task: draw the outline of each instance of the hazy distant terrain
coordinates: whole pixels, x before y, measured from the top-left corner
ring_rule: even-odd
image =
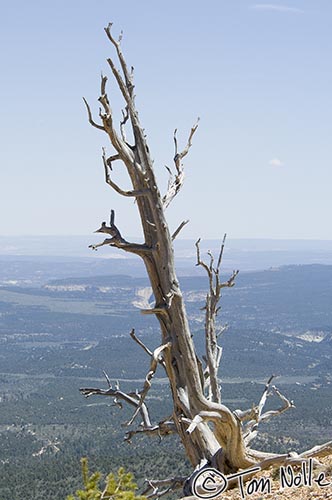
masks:
[[[139,309],[153,303],[148,283],[139,260],[77,256],[74,250],[78,239],[72,249],[59,257],[52,255],[0,255],[0,482],[1,500],[37,500],[43,497],[43,480],[47,482],[55,500],[63,499],[79,483],[79,457],[89,455],[92,463],[106,472],[123,463],[135,472],[140,481],[146,476],[158,476],[161,466],[166,473],[184,470],[186,465],[182,452],[174,439],[157,444],[158,460],[139,437],[130,446],[121,440],[126,430],[120,425],[130,414],[113,407],[111,401],[95,398],[86,401],[77,390],[83,386],[105,386],[102,369],[126,391],[142,387],[148,364],[146,354],[129,338],[132,327],[151,349],[159,344],[159,331],[156,319],[140,315]],[[231,408],[248,408],[259,398],[266,380],[273,373],[279,376],[275,382],[296,404],[296,408],[268,425],[274,439],[264,434],[258,444],[276,450],[296,449],[327,440],[332,434],[331,414],[332,406],[332,267],[329,263],[329,243],[299,242],[277,248],[275,242],[256,248],[257,242],[236,248],[237,242],[230,241],[225,256],[225,279],[232,268],[241,268],[235,287],[224,292],[220,320],[230,326],[221,340],[224,349],[220,373],[223,384],[223,397]],[[178,250],[181,273],[180,279],[193,334],[200,353],[203,348],[204,314],[201,310],[206,292],[206,276],[195,265],[195,254],[191,243],[179,241]],[[154,420],[165,416],[170,409],[166,380],[161,370],[149,394],[149,402]],[[292,258],[307,265],[280,265],[286,262],[294,264]],[[39,239],[32,250],[43,252]],[[218,251],[218,242],[209,242],[211,250]],[[31,497],[26,496],[25,487],[31,485]],[[173,451],[169,461],[169,447]]]
[[[68,262],[73,266],[72,272],[76,275],[78,258],[84,275],[117,274],[121,273],[144,276],[145,272],[140,260],[118,250],[107,247],[102,248],[95,252],[87,247],[92,243],[102,241],[102,236],[94,234],[85,236],[18,236],[10,237],[0,236],[0,258],[9,261],[15,260],[19,262],[27,261],[32,262],[38,261],[43,269],[48,260],[60,262],[55,277],[68,276]],[[321,264],[332,265],[332,241],[308,240],[266,240],[262,239],[252,240],[239,239],[235,240],[228,238],[224,255],[224,268],[229,270],[236,269],[243,271],[261,270],[284,265],[313,264]],[[179,274],[187,275],[196,273],[195,267],[196,257],[195,240],[180,239],[175,241],[175,255]],[[220,240],[203,240],[201,244],[202,256],[207,249],[217,254],[220,247]]]

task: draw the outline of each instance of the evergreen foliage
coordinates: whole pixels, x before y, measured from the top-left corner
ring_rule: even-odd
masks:
[[[112,473],[109,474],[106,479],[106,484],[102,490],[100,489],[101,475],[98,471],[90,475],[89,474],[87,458],[81,458],[82,470],[82,474],[84,489],[76,491],[76,496],[71,495],[67,497],[67,500],[146,500],[146,497],[142,496],[136,496],[137,485],[134,481],[133,473],[127,472],[121,466],[116,474]]]

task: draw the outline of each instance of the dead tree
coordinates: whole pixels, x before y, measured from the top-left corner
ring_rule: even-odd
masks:
[[[108,389],[86,388],[80,390],[86,396],[97,394],[112,397],[118,406],[125,402],[135,408],[128,426],[140,419],[138,426],[126,434],[129,441],[138,433],[161,436],[177,433],[194,469],[208,464],[226,474],[257,465],[262,469],[274,464],[296,463],[312,457],[331,452],[332,441],[296,456],[292,454],[268,454],[250,448],[249,444],[256,434],[260,423],[289,409],[294,405],[271,384],[272,378],[268,381],[259,403],[248,410],[234,412],[222,403],[218,373],[218,369],[221,357],[216,320],[222,288],[233,286],[237,271],[225,282],[220,281],[219,273],[225,241],[225,237],[215,266],[212,253],[207,264],[201,259],[199,241],[197,243],[197,264],[205,269],[210,283],[205,306],[205,327],[206,341],[205,368],[196,353],[188,322],[185,306],[174,266],[173,241],[188,221],[183,221],[172,234],[165,218],[166,209],[181,189],[184,179],[183,159],[189,151],[199,123],[194,124],[190,131],[188,140],[183,150],[179,150],[176,130],[174,134],[174,173],[168,168],[170,176],[166,193],[161,195],[156,179],[151,155],[135,104],[133,69],[128,68],[121,47],[121,37],[115,40],[111,23],[104,31],[114,48],[120,65],[119,70],[111,57],[107,61],[124,100],[124,111],[118,129],[115,124],[111,103],[106,91],[107,77],[101,76],[99,123],[94,120],[90,106],[84,98],[90,124],[107,135],[113,149],[112,154],[108,157],[104,148],[102,156],[106,183],[119,194],[135,200],[139,214],[145,243],[128,242],[122,235],[116,224],[113,209],[109,225],[103,222],[97,231],[108,235],[102,243],[91,245],[92,250],[107,245],[135,254],[142,258],[152,287],[155,303],[150,309],[141,310],[143,314],[155,315],[160,324],[161,334],[161,345],[153,352],[140,341],[132,330],[131,336],[145,351],[150,359],[150,366],[142,390],[125,394],[117,385],[114,389],[108,379]],[[151,423],[146,398],[158,365],[162,366],[168,376],[174,411],[157,423]],[[113,180],[113,166],[119,162],[127,171],[132,186],[130,190],[123,189]],[[149,482],[151,495],[160,496],[159,487],[166,487],[164,491],[168,492],[170,488],[181,483],[179,477],[160,482],[153,481]],[[264,405],[269,394],[275,394],[281,399],[282,405],[278,410],[264,412]],[[133,144],[128,141],[126,131],[128,124],[132,129]]]

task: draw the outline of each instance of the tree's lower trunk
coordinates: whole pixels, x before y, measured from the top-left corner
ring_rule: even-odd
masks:
[[[162,335],[162,343],[170,342],[171,348],[165,351],[164,356],[167,375],[170,383],[174,404],[174,420],[181,440],[186,450],[186,454],[194,467],[198,466],[204,460],[216,463],[228,471],[232,471],[254,464],[247,456],[241,432],[241,425],[228,408],[223,405],[211,402],[205,398],[203,374],[198,363],[190,330],[182,294],[176,280],[172,261],[166,266],[154,263],[149,256],[147,267],[150,280],[156,299],[156,310],[165,296],[169,293],[169,289],[164,291],[160,285],[161,281],[172,285],[172,296],[167,306],[156,314],[160,324]],[[198,414],[203,414],[213,422],[214,430],[210,428],[207,421],[202,420],[192,433],[188,433],[189,424]],[[170,271],[165,281],[165,268]],[[161,268],[163,272],[163,281],[159,275]],[[208,412],[217,413],[209,418]]]

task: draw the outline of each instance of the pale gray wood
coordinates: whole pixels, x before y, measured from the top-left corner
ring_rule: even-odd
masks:
[[[200,253],[200,240],[196,242],[197,264],[204,269],[208,277],[208,289],[205,307],[206,367],[204,371],[195,350],[184,302],[174,266],[173,241],[188,221],[183,221],[172,235],[169,229],[164,211],[180,191],[184,181],[184,168],[182,161],[192,147],[192,140],[198,126],[198,122],[192,126],[185,148],[179,153],[176,130],[174,134],[175,153],[174,157],[175,175],[167,166],[170,176],[167,192],[163,197],[160,193],[153,167],[153,162],[135,104],[133,69],[129,70],[121,49],[122,33],[118,40],[113,37],[111,24],[104,30],[115,49],[120,65],[120,71],[110,57],[107,61],[124,100],[124,111],[117,130],[110,101],[106,92],[107,76],[102,76],[99,114],[100,124],[94,121],[89,104],[84,98],[90,124],[107,135],[114,152],[107,158],[105,148],[102,155],[106,183],[120,195],[135,198],[144,237],[144,244],[128,242],[115,224],[115,212],[111,211],[110,226],[103,222],[97,232],[111,235],[102,242],[89,246],[95,250],[100,246],[109,245],[139,255],[143,260],[151,285],[155,302],[154,306],[141,312],[155,315],[159,322],[161,333],[160,347],[152,351],[141,342],[132,330],[131,336],[150,357],[150,368],[146,376],[143,389],[134,393],[125,393],[117,386],[113,389],[107,376],[108,389],[85,388],[81,390],[84,395],[89,396],[96,394],[113,397],[118,406],[123,401],[135,407],[131,425],[139,414],[143,420],[136,429],[127,432],[127,441],[140,432],[161,437],[177,432],[193,468],[198,469],[204,465],[209,464],[226,474],[257,465],[263,469],[274,464],[298,463],[309,458],[331,453],[331,442],[296,456],[292,454],[280,455],[262,453],[249,448],[249,443],[256,434],[259,423],[292,407],[292,403],[274,387],[270,387],[271,378],[268,382],[258,405],[246,411],[233,412],[222,403],[218,371],[223,349],[218,344],[218,336],[224,331],[224,327],[219,328],[216,322],[222,288],[234,286],[238,271],[234,271],[226,283],[220,281],[219,272],[222,261],[226,235],[223,239],[216,267],[213,255],[209,253],[209,264],[202,260]],[[151,422],[146,401],[146,397],[159,364],[166,371],[173,400],[173,413],[156,424]],[[173,478],[168,480],[148,482],[149,497],[158,497],[183,483],[184,478]],[[121,162],[126,169],[132,186],[130,190],[123,190],[111,177],[113,162]],[[284,402],[281,408],[263,413],[265,402],[272,390]],[[127,143],[126,125],[131,127],[134,144]],[[190,478],[185,487],[190,487]]]

